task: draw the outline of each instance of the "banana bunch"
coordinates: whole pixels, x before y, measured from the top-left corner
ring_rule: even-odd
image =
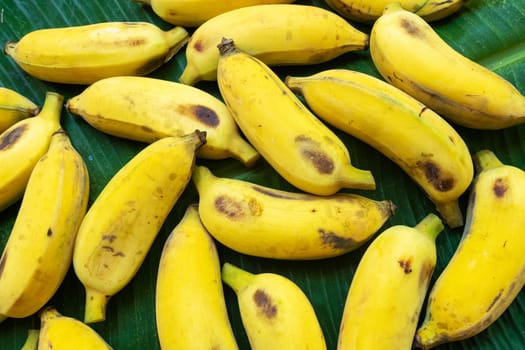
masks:
[[[379,349],[410,350],[418,322],[419,316],[436,263],[437,257],[435,239],[444,228],[440,218],[433,214],[429,214],[414,227],[402,225],[391,226],[380,234],[369,246],[359,262],[348,292],[340,328],[337,350],[358,349],[368,350]]]
[[[308,298],[300,288],[291,280],[278,274],[270,273],[253,274],[229,263],[224,263],[222,270],[222,281],[234,290],[237,296],[239,309],[243,325],[248,337],[252,350],[266,350],[270,349],[289,350],[305,349],[318,350],[326,350],[325,338],[314,310]]]
[[[19,121],[35,115],[39,112],[39,107],[26,97],[13,90],[0,86],[0,134]]]
[[[372,146],[401,167],[420,187],[436,206],[442,217],[451,228],[463,225],[463,216],[458,204],[458,199],[467,189],[473,178],[473,167],[469,149],[461,137],[452,126],[440,116],[409,95],[389,84],[368,74],[344,69],[332,69],[304,77],[287,76],[285,83],[293,91],[302,95],[308,105],[316,115],[326,122]]]
[[[326,62],[345,53],[367,49],[369,36],[351,25],[344,19],[332,12],[316,6],[293,4],[268,4],[243,7],[216,16],[199,26],[192,35],[186,47],[186,65],[179,79],[183,83],[192,85],[202,80],[216,80],[219,54],[217,47],[223,37],[232,38],[239,49],[258,58],[269,66],[282,65],[302,65]]]
[[[201,223],[196,205],[189,205],[179,224],[173,229],[164,244],[159,263],[156,286],[156,319],[157,331],[161,348],[165,350],[177,349],[184,350],[216,349],[229,350],[237,350],[238,348],[228,317],[221,280],[221,269],[218,255],[214,241]]]
[[[382,76],[390,83],[411,95],[441,115],[459,125],[476,129],[501,129],[525,122],[525,97],[509,82],[497,74],[464,56],[447,44],[429,24],[418,15],[404,9],[396,2],[385,7],[384,13],[373,25],[370,36],[370,53],[374,64]]]
[[[104,22],[86,25],[35,30],[26,34],[17,42],[8,42],[4,48],[4,52],[16,62],[20,68],[30,75],[41,80],[52,82],[70,84],[90,84],[100,79],[112,76],[129,75],[147,75],[169,60],[186,44],[189,38],[188,32],[182,27],[178,26],[165,32],[153,24],[146,22]]]
[[[416,335],[416,346],[425,349],[433,348],[440,344],[468,338],[481,332],[492,324],[509,306],[525,284],[525,239],[523,232],[525,221],[523,214],[523,198],[525,194],[525,171],[514,166],[503,164],[491,150],[480,150],[474,156],[478,173],[471,191],[467,212],[467,222],[460,242],[456,250],[430,291],[425,318]]]
[[[0,259],[0,315],[6,317],[23,318],[34,314],[50,300],[62,282],[71,265],[73,246],[79,225],[86,211],[89,193],[89,175],[85,164],[81,156],[73,147],[68,137],[62,129],[52,135],[49,150],[39,160],[32,171],[13,227]]]
[[[6,130],[0,136],[0,211],[2,211],[22,197],[33,168],[40,158],[47,152],[53,133],[61,128],[60,121],[63,98],[62,95],[52,92],[47,92],[44,103],[39,113],[34,117],[24,119],[16,123]]]
[[[265,63],[253,56],[237,49],[231,39],[224,39],[219,46],[221,54],[218,65],[217,80],[220,92],[233,117],[248,140],[267,162],[288,182],[303,191],[318,195],[332,195],[342,188],[375,189],[375,181],[370,171],[358,169],[351,164],[349,151],[344,143],[304,105],[284,83]]]
[[[190,180],[195,157],[195,151],[206,140],[203,132],[197,131],[183,136],[163,138],[149,145],[136,155],[117,172],[104,187],[87,212],[77,234],[73,255],[74,271],[86,290],[86,300],[84,321],[88,323],[104,321],[106,306],[110,298],[128,284],[137,272],[167,216]]]
[[[198,149],[196,156],[209,159],[222,159],[233,156],[247,166],[253,165],[259,157],[257,151],[241,137],[237,126],[224,103],[214,96],[200,89],[184,84],[148,77],[122,76],[106,78],[95,82],[78,95],[67,100],[66,107],[69,112],[80,116],[93,127],[108,134],[142,142],[152,142],[165,136],[178,136],[189,133],[197,129],[206,132],[206,143]]]

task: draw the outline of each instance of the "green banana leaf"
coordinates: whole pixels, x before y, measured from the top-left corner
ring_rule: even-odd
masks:
[[[432,24],[441,36],[458,51],[497,72],[525,93],[525,0],[469,0],[457,14]],[[190,184],[168,218],[146,259],[132,282],[109,302],[106,321],[91,325],[116,349],[159,349],[155,323],[154,301],[157,266],[164,241],[182,216],[188,204],[198,201],[196,190]],[[241,255],[217,243],[221,261],[233,263],[252,272],[275,272],[288,277],[298,284],[310,299],[321,323],[329,349],[335,349],[345,298],[356,267],[367,246],[337,258],[315,261],[278,261]],[[164,29],[172,27],[156,16],[150,8],[129,0],[82,1],[78,0],[31,1],[26,0],[0,0],[0,43],[17,40],[26,33],[41,28],[87,24],[105,21],[149,21]],[[398,210],[382,229],[399,224],[413,226],[427,214],[435,211],[434,207],[411,179],[392,162],[367,145],[334,129],[348,147],[355,166],[373,171],[378,187],[376,191],[353,191],[372,198],[393,200]],[[64,109],[61,121],[77,150],[83,155],[89,169],[91,178],[90,202],[94,199],[114,173],[145,145],[102,134]],[[437,349],[525,349],[525,294],[521,292],[508,310],[484,332],[466,340],[441,346]],[[503,162],[525,169],[525,124],[498,131],[481,131],[457,127],[472,152],[485,148],[493,150]],[[17,91],[41,105],[47,90],[57,91],[68,98],[80,93],[85,87],[47,83],[28,76],[5,55],[0,55],[0,85]],[[262,159],[253,169],[247,169],[235,160],[211,161],[198,160],[220,176],[240,177],[256,183],[287,190],[295,190]],[[310,74],[327,68],[344,67],[379,76],[370,59],[369,51],[346,54],[327,63],[313,66],[274,68],[278,74]],[[82,319],[84,308],[84,290],[71,269],[62,285],[50,302],[63,314]],[[20,349],[30,328],[40,328],[37,315],[21,319],[8,319],[0,324],[0,350]],[[452,229],[446,228],[437,239],[438,261],[433,277],[433,282],[453,254],[462,234],[462,228]],[[235,296],[229,287],[225,287],[225,296],[231,321],[241,350],[250,348],[241,322]],[[171,60],[150,75],[162,79],[177,80],[185,64],[184,49]],[[18,210],[18,203],[0,214],[0,249],[5,245]],[[196,85],[220,97],[215,82],[207,82]],[[297,2],[328,8],[323,0]],[[360,29],[369,33],[371,25],[355,24]],[[466,195],[459,201],[465,213]]]

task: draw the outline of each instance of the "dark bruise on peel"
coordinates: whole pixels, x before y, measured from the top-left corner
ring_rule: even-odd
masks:
[[[417,26],[411,21],[406,19],[402,19],[401,22],[401,26],[405,29],[407,33],[413,36],[421,36],[421,32]]]
[[[455,182],[453,178],[442,178],[441,168],[436,164],[430,161],[426,161],[424,162],[418,162],[417,165],[418,167],[423,169],[426,178],[433,186],[437,190],[441,192],[445,192],[451,190],[453,187]]]
[[[27,125],[23,125],[18,127],[12,130],[1,138],[0,141],[0,150],[4,150],[8,148],[16,143],[18,139],[20,139],[27,129]]]
[[[493,188],[493,191],[496,197],[500,198],[504,197],[505,194],[508,188],[503,179],[499,178],[495,181]]]
[[[272,304],[272,301],[269,295],[263,290],[257,289],[253,295],[253,299],[256,305],[263,315],[269,319],[275,318],[277,313],[277,309],[276,305]]]
[[[332,231],[327,231],[323,229],[318,229],[323,246],[328,246],[336,250],[340,250],[345,251],[351,248],[356,245],[356,241],[350,238],[341,237]]]
[[[226,196],[222,195],[215,199],[214,205],[217,211],[224,214],[231,219],[237,219],[243,216],[242,208],[238,202]]]
[[[409,259],[402,259],[398,260],[399,266],[404,270],[402,271],[406,274],[408,274],[412,272],[411,260]]]
[[[49,238],[50,237],[53,235],[53,230],[50,228],[49,227],[46,234]]]
[[[7,257],[7,252],[5,252],[2,256],[0,260],[0,277],[2,276],[4,269]]]
[[[205,51],[204,50],[204,45],[203,45],[201,40],[197,40],[193,45],[194,49],[199,52]]]
[[[324,174],[331,174],[334,169],[334,163],[330,157],[326,154],[318,149],[316,142],[309,137],[304,135],[300,135],[295,138],[295,141],[301,149],[302,151],[301,153],[303,157],[312,163],[319,173]]]
[[[193,116],[203,124],[209,127],[217,127],[219,124],[219,117],[215,111],[205,106],[199,105],[181,105],[178,109],[181,114],[189,113]]]

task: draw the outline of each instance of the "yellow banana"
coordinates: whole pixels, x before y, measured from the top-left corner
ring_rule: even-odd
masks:
[[[156,317],[157,331],[161,348],[165,350],[179,349],[184,350],[216,349],[229,350],[237,350],[238,348],[228,317],[221,280],[221,269],[218,255],[214,241],[201,223],[196,205],[190,205],[179,223],[168,236],[161,254],[156,285]]]
[[[298,260],[327,258],[344,254],[355,249],[371,238],[394,212],[395,207],[390,200],[377,201],[358,195],[346,193],[340,193],[330,196],[318,196],[302,193],[287,192],[258,185],[238,179],[215,177],[205,166],[197,166],[193,173],[193,181],[199,193],[199,212],[202,222],[212,236],[226,246],[238,252],[255,256],[278,259],[291,259]]]
[[[25,35],[17,42],[8,42],[4,48],[5,53],[9,56],[28,74],[41,80],[69,84],[90,84],[100,79],[112,76],[129,75],[146,75],[153,71],[166,62],[186,44],[189,38],[188,32],[182,27],[178,26],[166,31],[162,30],[153,24],[145,22],[104,22],[87,25],[41,29],[30,32]]]
[[[24,343],[21,348],[21,350],[38,350],[38,346],[39,336],[40,331],[37,329],[29,329],[28,332],[26,339]]]
[[[374,147],[401,167],[420,187],[436,206],[442,217],[451,228],[463,225],[463,216],[458,204],[459,197],[466,191],[472,180],[474,170],[469,150],[463,139],[447,121],[415,99],[397,88],[379,79],[367,74],[345,69],[334,69],[324,71],[305,77],[287,77],[285,82],[289,88],[303,96],[307,104],[317,116],[326,122]]]
[[[326,345],[324,335],[314,310],[308,298],[300,288],[291,280],[281,275],[272,273],[265,273],[253,274],[226,262],[222,269],[222,279],[237,295],[239,310],[244,328],[247,334],[252,350],[266,350],[270,349],[289,350],[305,349],[316,350],[326,350]]]
[[[21,318],[33,315],[49,301],[59,287],[70,267],[74,241],[78,228],[87,208],[89,192],[89,175],[85,164],[81,156],[73,147],[68,137],[62,129],[53,134],[48,151],[36,164],[31,174],[13,227],[0,259],[0,314],[8,317]]]
[[[26,97],[13,90],[4,87],[0,87],[0,134],[17,122],[23,119],[36,115],[39,111],[39,107]]]
[[[69,350],[73,349],[80,350],[111,350],[112,348],[96,331],[84,323],[72,317],[68,317],[61,314],[53,307],[47,307],[40,313],[41,325],[38,346],[38,350]]]
[[[499,75],[464,56],[450,46],[438,34],[423,18],[400,7],[396,2],[385,7],[384,13],[372,26],[370,41],[370,51],[373,62],[380,74],[390,83],[411,95],[442,116],[459,125],[476,129],[501,129],[525,122],[525,98],[516,87]]]
[[[227,1],[207,0],[179,0],[175,1],[171,0],[134,0],[137,2],[151,6],[153,12],[166,22],[177,25],[192,27],[197,27],[213,17],[228,11],[243,7],[264,4],[292,3],[296,0],[231,0]]]
[[[514,166],[503,164],[491,150],[481,150],[474,155],[478,173],[473,184],[467,211],[467,220],[460,243],[452,257],[430,291],[425,318],[416,335],[416,346],[427,350],[443,343],[469,338],[481,332],[491,325],[508,307],[519,293],[525,283],[525,238],[523,234],[525,223],[523,199],[525,195],[525,171]]]
[[[239,49],[258,58],[270,66],[281,65],[300,65],[322,63],[348,52],[368,49],[368,34],[357,30],[344,19],[330,11],[316,6],[293,4],[268,4],[245,7],[230,11],[212,18],[198,27],[192,35],[186,49],[186,65],[179,79],[183,83],[192,85],[201,80],[216,80],[219,55],[217,47],[223,37],[232,38]]]
[[[259,157],[256,150],[240,136],[238,128],[224,103],[214,96],[200,89],[183,84],[149,77],[123,76],[103,79],[92,84],[80,94],[68,100],[66,106],[69,111],[80,116],[96,129],[112,135],[143,142],[152,142],[162,137],[183,135],[196,130],[206,131],[206,143],[197,150],[197,157],[212,159],[223,159],[232,156],[248,166],[252,166]]]
[[[63,99],[62,95],[52,92],[47,92],[43,107],[35,117],[24,119],[16,123],[6,130],[0,136],[0,212],[21,198],[28,182],[31,172],[38,161],[47,151],[49,146],[52,134],[60,128],[60,119]]]
[[[73,253],[73,264],[75,273],[86,289],[86,299],[84,322],[89,323],[105,320],[105,309],[110,298],[128,284],[137,272],[167,216],[190,180],[195,157],[195,151],[205,140],[204,132],[197,131],[183,136],[163,138],[149,145],[136,155],[117,172],[104,187],[87,212],[78,232]]]
[[[307,108],[272,70],[259,59],[237,49],[231,39],[224,39],[220,46],[221,56],[219,61],[217,78],[220,92],[233,117],[246,137],[263,158],[288,182],[303,191],[319,195],[332,195],[342,188],[375,189],[375,181],[370,171],[358,169],[351,164],[349,151],[341,140]]]
[[[378,235],[366,250],[359,263],[350,285],[345,304],[341,323],[337,349],[369,350],[378,349],[410,350],[422,307],[435,266],[437,257],[435,240],[444,227],[439,217],[433,214],[429,214],[414,227],[402,225],[392,226]]]

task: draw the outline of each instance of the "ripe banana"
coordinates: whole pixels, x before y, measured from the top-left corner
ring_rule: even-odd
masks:
[[[0,134],[20,120],[36,115],[39,111],[39,107],[26,97],[13,90],[4,87],[0,87]]]
[[[107,302],[111,297],[122,289],[133,278],[143,261],[168,214],[182,193],[190,179],[195,157],[195,151],[204,141],[204,132],[197,131],[180,137],[166,137],[149,145],[136,155],[117,172],[104,187],[87,212],[78,232],[73,253],[73,264],[75,273],[86,289],[86,300],[84,321],[88,323],[104,321]]]
[[[38,161],[47,151],[49,146],[52,134],[60,128],[60,119],[63,99],[62,95],[52,92],[47,92],[43,107],[35,117],[23,119],[4,131],[0,136],[0,212],[21,198],[28,182],[31,172]]]
[[[394,212],[395,207],[390,200],[376,201],[356,194],[341,193],[330,196],[318,196],[302,193],[287,192],[262,186],[238,179],[216,177],[205,166],[197,166],[193,173],[193,181],[199,193],[199,214],[204,225],[212,236],[227,247],[240,253],[267,258],[303,260],[328,258],[344,254],[355,249],[371,238]]]
[[[289,350],[305,349],[316,350],[326,350],[326,345],[324,335],[314,310],[308,298],[300,288],[291,280],[281,275],[270,273],[253,274],[226,262],[222,269],[222,279],[237,295],[239,310],[244,328],[247,334],[252,350],[266,350],[270,349]]]
[[[285,81],[288,87],[303,96],[307,104],[318,117],[335,127],[359,139],[375,148],[397,164],[418,184],[436,206],[442,217],[451,228],[463,225],[463,215],[458,204],[458,198],[466,191],[472,180],[474,171],[469,149],[461,137],[447,121],[415,99],[397,88],[379,79],[367,74],[345,69],[331,69],[306,77],[287,77]]]
[[[386,7],[383,14],[372,26],[370,41],[370,51],[373,62],[379,72],[387,81],[416,98],[443,117],[463,126],[476,129],[501,129],[525,122],[525,98],[516,87],[502,77],[459,53],[446,43],[424,19],[417,15],[402,8],[394,2]]]
[[[22,70],[32,76],[45,81],[69,84],[90,84],[100,79],[112,76],[129,75],[145,75],[150,73],[166,62],[186,44],[189,38],[188,32],[182,27],[178,26],[166,31],[162,30],[153,24],[145,22],[103,22],[88,25],[42,29],[30,32],[25,35],[17,42],[8,42],[4,48],[4,52],[14,60]]]
[[[224,39],[219,48],[221,53],[217,76],[220,93],[242,132],[264,159],[289,183],[306,192],[319,195],[332,195],[342,188],[375,189],[375,181],[370,171],[358,169],[351,165],[349,152],[344,143],[306,107],[273,71],[259,59],[237,49],[231,39]]]
[[[292,4],[268,4],[245,7],[229,11],[213,18],[198,27],[192,35],[186,49],[186,66],[179,79],[183,83],[193,85],[201,80],[216,80],[219,55],[217,47],[223,37],[232,38],[239,49],[258,58],[270,66],[281,65],[302,65],[326,62],[345,53],[367,49],[369,38],[367,34],[356,29],[343,18],[328,10],[315,6]]]
[[[205,0],[180,0],[176,1],[170,0],[134,0],[137,2],[151,6],[153,12],[166,22],[177,25],[192,27],[197,27],[213,17],[228,11],[243,7],[255,5],[266,4],[293,3],[296,0],[231,0],[227,1]]]
[[[437,257],[435,240],[444,227],[439,217],[433,214],[429,214],[414,227],[402,225],[392,226],[378,235],[366,250],[358,265],[348,292],[341,323],[337,350],[345,349],[382,350],[387,349],[410,350],[422,307],[435,266]]]
[[[21,318],[33,315],[49,301],[59,287],[71,265],[73,245],[78,228],[87,208],[89,192],[89,175],[85,164],[81,156],[73,147],[68,137],[62,129],[53,134],[48,151],[36,164],[31,174],[13,227],[0,259],[0,314],[7,317]]]
[[[197,150],[197,157],[212,159],[223,159],[232,156],[248,166],[253,165],[259,157],[257,151],[240,136],[238,128],[225,104],[214,96],[198,88],[179,83],[147,77],[124,76],[106,78],[92,84],[80,94],[68,100],[65,106],[70,112],[80,116],[93,127],[111,135],[144,142],[152,142],[162,137],[183,135],[197,130],[206,131],[206,143]]]
[[[168,236],[161,254],[156,285],[156,319],[157,329],[160,345],[163,350],[174,349],[187,350],[210,349],[237,350],[238,348],[229,320],[225,302],[221,280],[221,269],[218,255],[214,241],[201,223],[196,205],[190,205],[179,223]]]
[[[519,293],[525,283],[525,238],[522,231],[525,224],[523,198],[525,194],[525,171],[514,166],[503,164],[491,150],[481,150],[474,155],[478,173],[471,190],[467,213],[467,222],[460,242],[454,254],[430,291],[425,318],[416,335],[416,345],[421,348],[428,349],[443,343],[469,338],[481,332],[491,325],[507,308]]]
[[[96,331],[84,323],[72,317],[68,317],[61,314],[53,307],[46,307],[40,314],[41,326],[38,345],[38,350],[69,350],[73,349],[80,350],[111,350],[112,348]]]

